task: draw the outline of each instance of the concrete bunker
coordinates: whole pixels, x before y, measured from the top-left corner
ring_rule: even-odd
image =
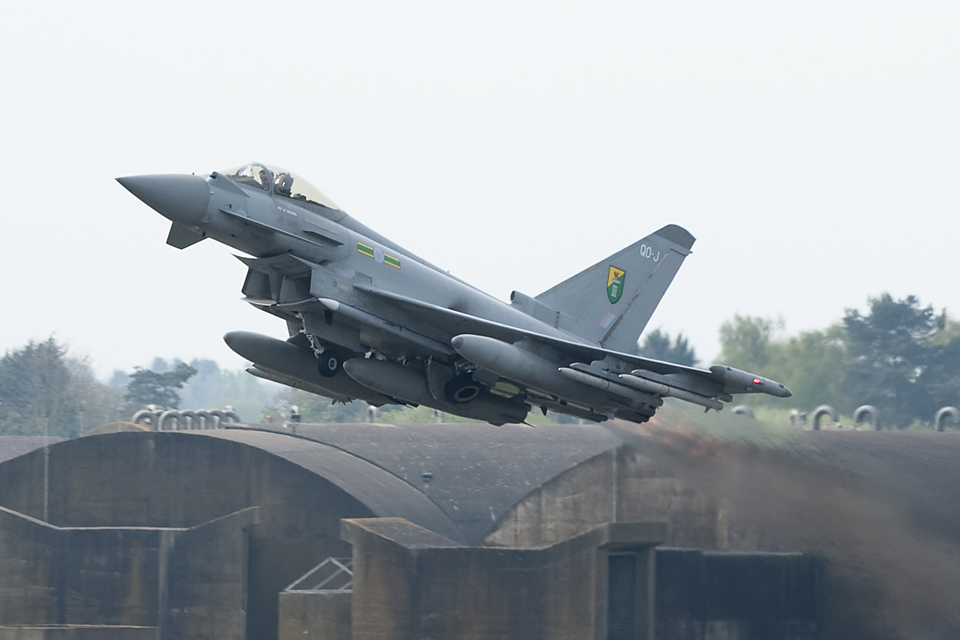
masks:
[[[848,637],[867,613],[821,606],[822,585],[832,580],[813,557],[792,552],[817,548],[783,536],[768,522],[746,517],[737,500],[759,484],[776,495],[776,483],[758,483],[752,475],[783,466],[767,452],[741,454],[724,443],[683,440],[682,432],[665,428],[638,435],[597,426],[561,425],[535,429],[481,425],[299,425],[295,436],[275,424],[196,432],[129,432],[82,438],[50,446],[47,524],[43,522],[43,451],[22,455],[0,465],[0,536],[37,549],[29,558],[52,558],[72,547],[73,560],[19,562],[11,542],[0,545],[0,626],[13,621],[35,629],[40,623],[118,625],[139,622],[160,638],[255,638],[300,637],[329,623],[328,638],[376,638],[379,630],[349,622],[354,605],[374,602],[359,581],[350,592],[279,595],[288,586],[327,558],[357,558],[359,537],[344,538],[343,520],[401,518],[405,529],[426,537],[413,546],[371,523],[363,528],[378,533],[359,546],[377,563],[394,554],[415,566],[430,554],[448,574],[429,581],[401,581],[407,594],[439,603],[452,594],[430,592],[432,584],[451,592],[476,592],[501,580],[493,570],[516,571],[510,563],[555,556],[559,561],[525,566],[538,576],[528,595],[536,604],[544,584],[559,599],[583,596],[562,567],[580,552],[570,542],[609,526],[629,526],[652,519],[668,522],[664,546],[656,551],[657,630],[664,640],[699,637],[709,629],[750,637],[802,639]],[[953,456],[960,448],[954,434],[820,433],[800,437],[803,452],[815,442],[842,471],[846,489],[852,473],[888,496],[898,495],[894,479],[929,483],[900,491],[911,498],[913,513],[934,533],[954,540],[959,529],[956,513],[936,509],[941,501],[956,503]],[[88,561],[101,567],[103,606],[50,606],[51,602],[83,602],[92,583],[78,581],[76,568]],[[701,471],[726,460],[735,460],[734,494],[716,495],[708,490],[718,477]],[[225,530],[224,555],[193,550],[186,540],[242,520]],[[183,579],[168,580],[166,592],[156,586],[161,567],[175,562],[189,570]],[[177,541],[161,564],[161,543],[123,543],[123,539]],[[497,605],[479,601],[460,621],[482,611],[496,617]],[[215,587],[217,574],[238,576],[241,587]],[[114,541],[87,545],[36,543],[42,539]],[[831,480],[817,475],[824,485],[811,494],[821,503]],[[198,620],[228,620],[216,634]],[[571,637],[544,627],[532,637]],[[233,558],[231,572],[217,569],[217,558]],[[599,545],[580,559],[596,563]],[[833,598],[842,601],[844,585],[833,586]],[[175,609],[192,610],[188,625]],[[526,637],[505,629],[496,637]],[[31,571],[30,567],[60,567],[46,572]],[[753,511],[772,513],[761,502]],[[134,576],[132,559],[141,558]]]

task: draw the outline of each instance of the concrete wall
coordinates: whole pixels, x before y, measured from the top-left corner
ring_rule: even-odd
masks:
[[[0,625],[41,624],[60,621],[60,595],[56,585],[58,566],[55,541],[56,533],[54,528],[6,509],[0,508]]]
[[[711,553],[690,549],[657,549],[656,593],[657,640],[812,640],[819,637],[822,614],[821,599],[824,595],[824,566],[816,557],[799,554],[773,553]]]
[[[349,556],[351,547],[339,537],[341,517],[367,517],[375,515],[357,499],[316,474],[262,450],[234,442],[192,434],[152,432],[108,434],[69,441],[50,447],[49,522],[63,527],[144,527],[189,528],[248,507],[259,506],[261,523],[250,532],[249,547],[248,637],[252,640],[272,640],[278,636],[278,592],[327,557]],[[34,518],[43,516],[43,452],[36,452],[0,464],[0,505]]]
[[[294,640],[306,636],[328,640],[354,640],[430,638],[436,640],[607,639],[605,615],[609,612],[606,573],[609,554],[631,548],[644,535],[613,540],[605,526],[561,544],[539,549],[490,549],[459,546],[398,519],[344,521],[344,536],[354,541],[353,630],[351,626],[351,594],[347,592],[298,592],[281,594],[281,640]],[[689,549],[648,549],[649,566],[638,568],[650,591],[638,595],[655,614],[656,640],[813,640],[820,637],[824,590],[824,563],[815,557],[792,553],[720,553]]]
[[[352,640],[418,640],[424,638],[478,640],[508,639],[579,640],[606,637],[606,554],[610,549],[633,550],[644,559],[638,592],[640,616],[637,638],[652,638],[653,618],[653,546],[667,534],[662,523],[625,523],[603,526],[553,547],[534,549],[500,549],[459,546],[442,537],[398,519],[344,520],[343,534],[354,546],[353,631]]]
[[[620,447],[593,457],[573,467],[532,491],[497,520],[483,539],[484,546],[509,547],[528,547],[554,544],[585,532],[606,522],[630,522],[652,520],[664,520],[670,524],[667,543],[672,545],[717,548],[724,538],[723,514],[714,502],[686,486],[672,474],[630,448]]]
[[[280,617],[279,640],[302,640],[305,636],[312,640],[351,640],[352,634],[352,591],[297,591],[280,593]]]
[[[0,507],[0,624],[5,628],[0,638],[80,637],[89,631],[81,627],[111,627],[114,638],[128,632],[139,638],[143,628],[159,629],[159,636],[151,632],[150,637],[202,640],[244,639],[246,623],[245,599],[246,595],[247,532],[257,519],[256,509],[250,509],[189,529],[129,528],[59,528]]]
[[[17,627],[10,627],[0,626],[0,640],[156,640],[156,627],[102,626],[71,626]]]
[[[0,507],[0,625],[13,626],[56,624],[157,626],[161,547],[167,544],[164,531],[153,529],[61,529],[23,516]]]
[[[260,524],[259,508],[253,507],[176,534],[167,551],[164,580],[166,590],[161,603],[162,638],[202,640],[246,640],[247,634],[249,541],[251,534]]]

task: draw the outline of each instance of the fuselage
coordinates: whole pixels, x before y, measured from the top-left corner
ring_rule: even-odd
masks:
[[[377,289],[404,293],[421,301],[506,325],[555,337],[579,341],[576,337],[493,297],[453,276],[358,222],[342,211],[286,197],[235,182],[221,174],[215,173],[202,178],[209,186],[210,198],[204,214],[187,221],[206,236],[257,258],[269,258],[285,254],[291,254],[313,265],[308,294],[314,298],[333,299],[440,340],[448,341],[450,336],[438,335],[435,328],[398,308],[391,308],[370,297],[364,289]],[[291,303],[305,291],[290,288],[277,302]]]

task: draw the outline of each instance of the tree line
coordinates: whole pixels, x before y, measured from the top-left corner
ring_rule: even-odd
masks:
[[[258,421],[275,396],[279,385],[267,385],[243,371],[222,371],[215,361],[196,359],[188,363],[157,358],[147,367],[135,367],[132,372],[116,371],[106,383],[99,381],[94,374],[88,358],[71,356],[66,346],[51,337],[41,342],[32,341],[23,347],[8,351],[0,360],[0,435],[40,435],[44,433],[59,437],[76,437],[99,425],[115,421],[129,421],[136,411],[151,405],[161,408],[222,409],[228,404],[246,421]]]
[[[0,360],[0,435],[40,435],[45,433],[52,436],[73,437],[101,424],[118,419],[123,393],[97,381],[87,358],[68,357],[66,348],[52,337],[42,342],[31,342],[19,349],[8,351]]]
[[[878,407],[883,425],[897,429],[930,420],[940,407],[960,405],[960,323],[909,296],[899,301],[885,294],[869,299],[866,313],[847,308],[841,321],[826,328],[782,337],[783,322],[777,319],[737,315],[720,325],[721,363],[777,380],[790,387],[795,395],[787,400],[761,395],[739,396],[745,404],[808,411],[825,403],[848,415],[864,403]],[[73,438],[98,425],[115,420],[129,420],[135,412],[149,404],[164,408],[222,409],[229,404],[245,421],[284,420],[296,405],[304,422],[358,422],[366,419],[365,403],[336,404],[319,396],[263,382],[243,371],[222,371],[214,361],[196,359],[188,363],[155,359],[149,367],[136,367],[131,373],[116,371],[108,383],[97,381],[87,357],[70,356],[66,346],[51,338],[9,351],[0,359],[0,434],[43,434]],[[645,334],[636,351],[642,356],[693,366],[699,361],[687,338],[657,329]],[[381,416],[390,421],[433,421],[432,410],[384,407]],[[567,417],[551,416],[551,420],[562,421]]]
[[[795,336],[776,337],[783,326],[782,320],[738,315],[722,324],[720,330],[721,352],[719,362],[774,379],[788,386],[795,395],[786,400],[759,395],[743,397],[747,405],[790,406],[807,412],[822,404],[830,405],[849,416],[861,405],[873,405],[879,409],[881,424],[888,428],[901,428],[931,422],[938,408],[960,405],[960,325],[943,310],[938,313],[929,305],[924,307],[914,295],[896,301],[889,293],[868,299],[867,313],[847,308],[841,321],[821,330],[802,332]]]

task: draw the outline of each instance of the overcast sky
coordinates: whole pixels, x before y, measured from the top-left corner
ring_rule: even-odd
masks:
[[[687,334],[706,365],[719,353],[718,327],[735,313],[784,318],[787,334],[826,326],[885,290],[898,298],[911,294],[960,318],[957,239],[960,232],[960,3],[952,2],[494,2],[94,2],[16,3],[5,8],[0,27],[0,168],[5,181],[0,238],[0,353],[52,335],[89,358],[100,375],[149,363],[153,357],[210,358],[233,370],[245,363],[221,342],[228,330],[248,330],[286,337],[283,323],[239,301],[245,269],[226,248],[209,240],[181,252],[164,244],[169,223],[121,188],[114,177],[150,173],[206,173],[251,161],[274,163],[301,174],[361,222],[504,300],[514,288],[533,296],[667,223],[684,225],[698,241],[648,327]]]

